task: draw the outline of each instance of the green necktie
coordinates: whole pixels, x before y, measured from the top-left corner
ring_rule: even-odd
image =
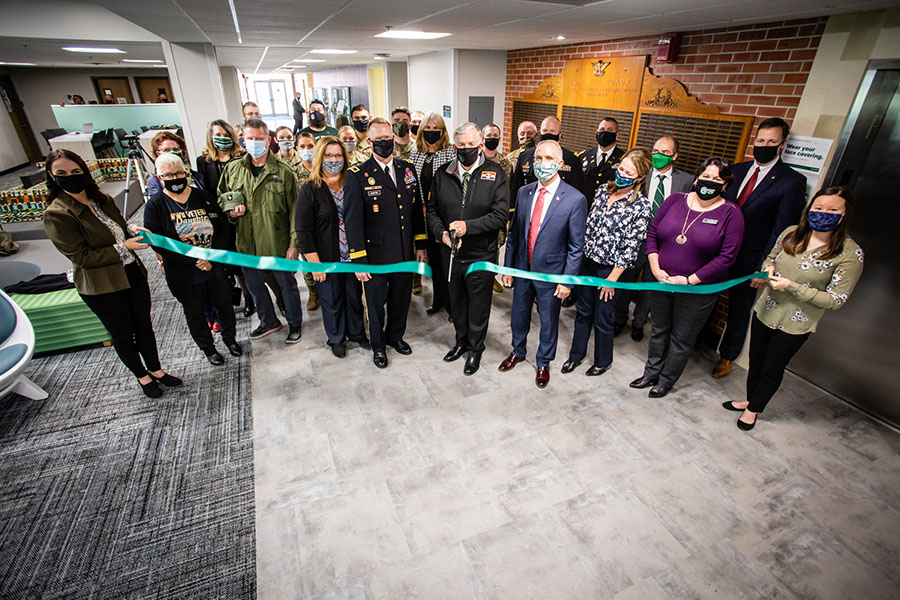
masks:
[[[463,202],[465,202],[468,186],[469,181],[470,173],[466,172],[463,174],[462,185],[462,194]]]
[[[666,175],[660,174],[658,177],[658,184],[657,188],[655,192],[654,200],[652,206],[652,213],[655,215],[657,211],[665,199],[664,182]]]

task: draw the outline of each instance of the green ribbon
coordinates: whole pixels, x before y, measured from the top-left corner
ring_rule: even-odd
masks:
[[[751,279],[768,279],[768,272],[761,272],[715,284],[684,285],[653,282],[632,283],[607,280],[603,278],[590,276],[539,273],[501,266],[487,261],[473,262],[467,270],[466,275],[476,271],[487,271],[498,274],[537,281],[560,284],[571,286],[581,285],[632,290],[644,290],[679,293],[704,294],[710,294],[717,293]]]
[[[391,264],[375,265],[360,263],[328,262],[313,262],[266,256],[261,257],[225,250],[203,248],[194,246],[163,236],[140,230],[138,235],[151,246],[194,258],[230,265],[262,270],[272,270],[292,272],[353,273],[387,274],[392,273],[417,273],[431,278],[432,274],[430,266],[423,262],[409,261]]]
[[[414,261],[380,265],[337,262],[313,262],[266,256],[259,257],[226,250],[210,249],[193,246],[170,238],[144,231],[138,233],[151,246],[194,258],[225,264],[262,270],[274,270],[291,272],[354,273],[386,274],[393,273],[417,273],[432,278],[432,270],[426,263]],[[614,282],[598,277],[540,273],[505,267],[486,261],[471,263],[467,270],[466,275],[476,271],[484,271],[526,279],[570,286],[580,285],[635,290],[645,290],[680,293],[705,294],[717,293],[751,279],[769,279],[766,271],[715,284],[682,285],[653,282],[630,283],[624,282]]]

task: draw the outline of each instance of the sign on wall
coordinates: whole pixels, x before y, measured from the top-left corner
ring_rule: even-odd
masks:
[[[803,175],[807,180],[807,199],[811,198],[818,188],[821,172],[833,143],[832,139],[792,135],[788,137],[782,156],[783,162]]]

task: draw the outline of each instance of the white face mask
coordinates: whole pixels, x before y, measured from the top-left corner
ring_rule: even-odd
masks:
[[[285,152],[289,152],[294,149],[294,140],[278,140],[278,144],[281,150]]]

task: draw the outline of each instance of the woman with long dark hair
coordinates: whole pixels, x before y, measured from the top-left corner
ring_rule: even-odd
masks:
[[[862,274],[864,257],[862,249],[849,237],[848,228],[852,199],[850,191],[842,186],[823,188],[816,194],[801,216],[800,224],[788,228],[781,235],[763,265],[770,278],[766,280],[752,280],[753,287],[764,288],[757,298],[751,325],[747,386],[747,400],[739,402],[728,401],[722,404],[725,409],[742,412],[736,424],[746,432],[754,427],[758,416],[779,389],[787,364],[814,331],[825,310],[837,310],[845,304]]]
[[[51,201],[44,213],[44,228],[56,248],[72,262],[75,287],[85,303],[98,317],[111,335],[113,345],[120,359],[136,378],[147,396],[156,398],[162,395],[158,382],[168,387],[180,386],[182,381],[161,369],[150,313],[151,299],[145,268],[134,251],[147,248],[135,226],[128,226],[111,197],[101,192],[83,159],[69,150],[51,150],[46,159],[47,185]]]

